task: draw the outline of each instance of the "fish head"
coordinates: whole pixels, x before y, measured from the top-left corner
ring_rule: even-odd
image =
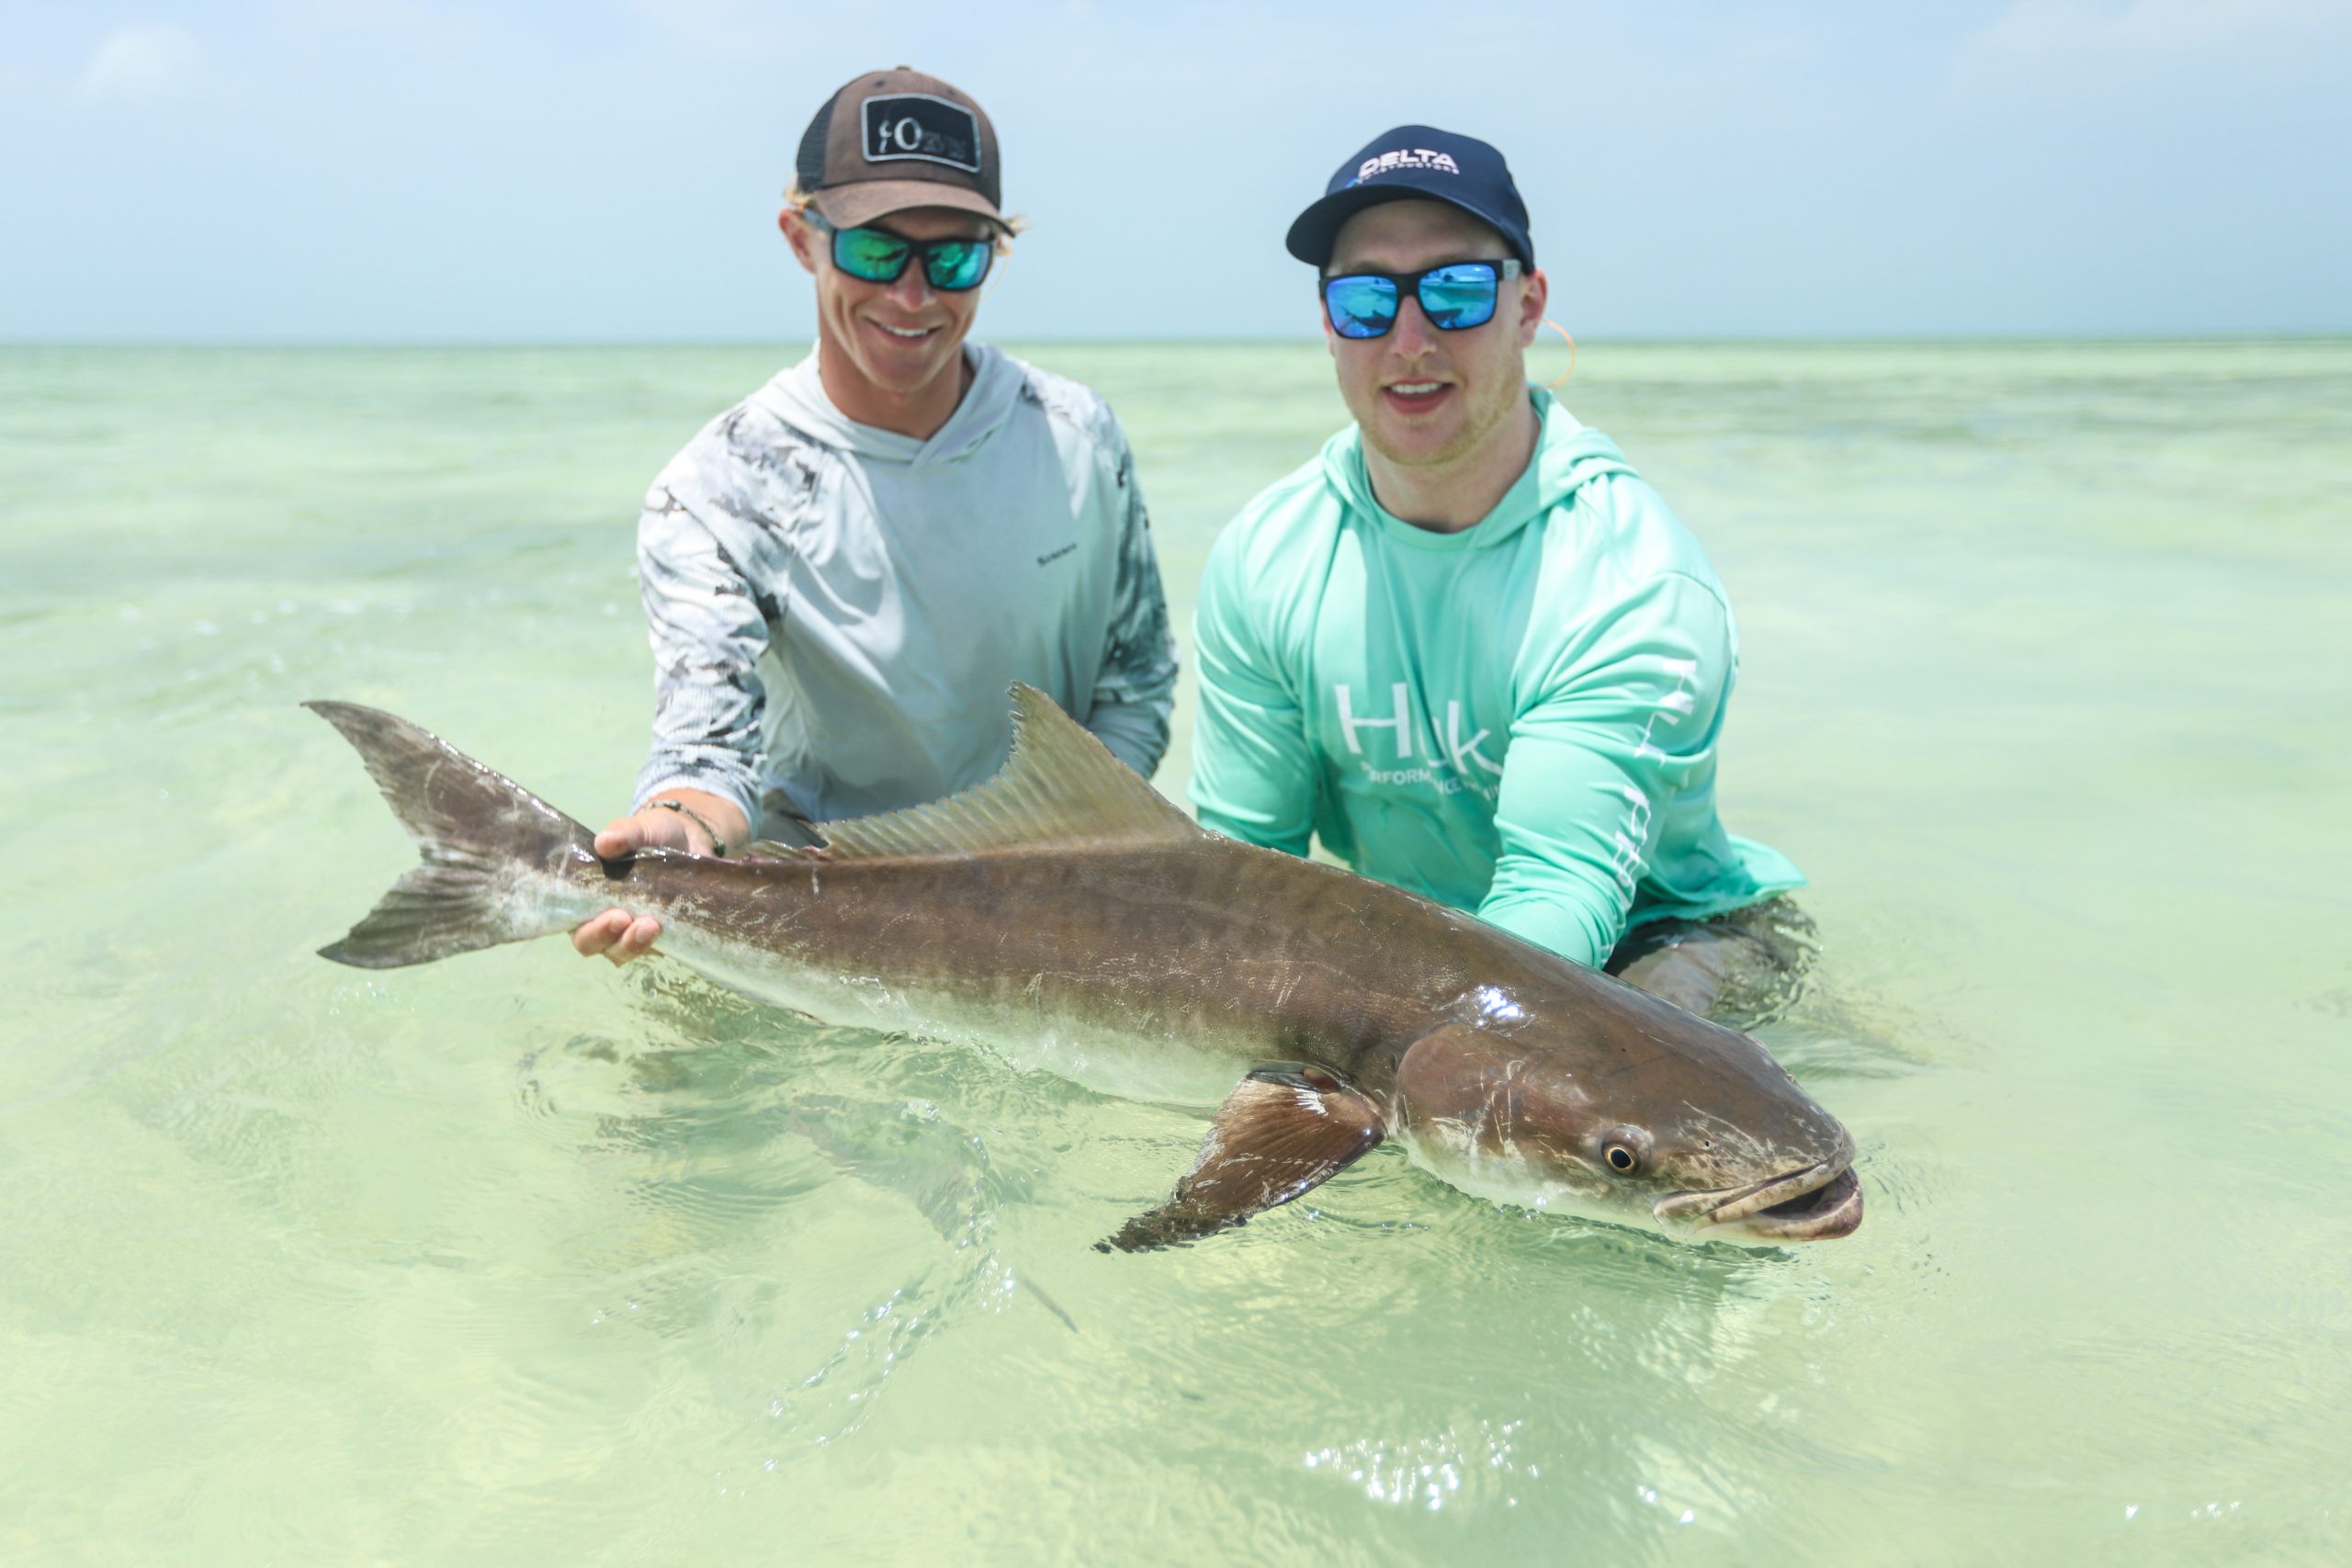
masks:
[[[1860,1226],[1863,1210],[1851,1135],[1757,1041],[1627,989],[1637,1000],[1608,1010],[1574,1010],[1554,1024],[1523,1013],[1505,1023],[1451,1024],[1416,1040],[1398,1064],[1392,1119],[1415,1161],[1464,1190],[1501,1202],[1589,1215],[1684,1239],[1772,1245],[1841,1237]]]

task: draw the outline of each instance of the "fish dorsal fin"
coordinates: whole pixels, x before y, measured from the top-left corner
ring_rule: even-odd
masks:
[[[967,853],[1010,847],[1078,843],[1182,841],[1202,836],[1204,831],[1039,690],[1018,682],[1012,686],[1014,739],[1007,764],[988,782],[943,800],[897,812],[819,824],[828,859]]]

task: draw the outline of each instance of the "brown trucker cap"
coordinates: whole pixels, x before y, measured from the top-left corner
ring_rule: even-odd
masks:
[[[893,70],[864,73],[836,91],[813,118],[800,142],[797,163],[797,182],[824,219],[838,228],[854,227],[912,207],[942,207],[974,212],[1009,228],[1001,215],[998,147],[992,125],[974,99],[937,78],[900,65]]]

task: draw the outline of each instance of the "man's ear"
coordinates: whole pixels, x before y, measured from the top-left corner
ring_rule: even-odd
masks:
[[[817,251],[818,236],[798,209],[787,205],[778,212],[778,226],[800,265],[813,276],[818,270]]]
[[[1522,281],[1517,333],[1520,345],[1523,349],[1532,345],[1544,321],[1548,297],[1548,278],[1541,269],[1535,269],[1527,274]]]

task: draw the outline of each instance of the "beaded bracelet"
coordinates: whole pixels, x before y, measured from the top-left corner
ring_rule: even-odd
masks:
[[[648,803],[650,807],[671,809],[680,814],[702,829],[711,841],[711,854],[716,858],[725,858],[727,852],[725,841],[701,815],[675,799],[664,798]]]

